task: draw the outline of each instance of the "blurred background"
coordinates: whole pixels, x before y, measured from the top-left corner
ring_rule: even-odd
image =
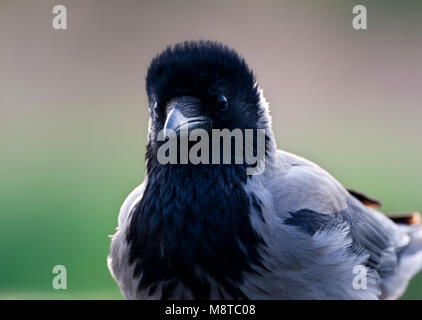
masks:
[[[422,62],[422,1],[294,1],[202,0],[152,1],[64,0],[48,1],[0,0],[0,299],[122,299],[121,295],[105,266],[110,239],[116,225],[119,208],[126,195],[143,180],[145,139],[147,130],[147,112],[144,77],[150,60],[169,44],[188,39],[208,39],[221,41],[238,50],[254,69],[270,105],[278,147],[309,158],[328,170],[346,186],[383,200],[385,213],[413,210],[422,211]],[[68,14],[68,31],[57,31],[52,28],[52,7],[58,4],[66,5]],[[358,31],[352,29],[352,9],[355,4],[364,4],[368,11],[368,30]],[[58,291],[52,288],[52,267],[59,264],[67,266],[68,290]],[[411,282],[404,298],[422,300],[422,273]]]

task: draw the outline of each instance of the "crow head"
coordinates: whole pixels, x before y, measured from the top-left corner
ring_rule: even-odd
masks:
[[[168,48],[154,58],[149,68],[146,80],[146,88],[149,102],[150,118],[150,126],[149,139],[154,149],[154,142],[160,130],[172,130],[177,133],[183,128],[190,130],[201,128],[206,130],[217,129],[268,129],[268,117],[264,105],[263,99],[253,73],[244,60],[235,51],[220,43],[208,41],[194,41],[181,43]]]

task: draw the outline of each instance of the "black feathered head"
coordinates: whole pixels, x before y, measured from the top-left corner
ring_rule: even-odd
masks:
[[[179,117],[189,117],[194,127],[200,127],[208,129],[251,129],[262,128],[267,125],[265,110],[263,110],[261,95],[253,73],[244,60],[232,49],[220,43],[209,41],[191,41],[177,44],[169,47],[160,54],[154,58],[148,70],[146,81],[146,86],[149,102],[152,130],[157,132],[163,128],[171,110],[177,106]]]

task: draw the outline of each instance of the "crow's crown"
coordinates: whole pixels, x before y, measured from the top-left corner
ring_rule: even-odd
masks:
[[[258,108],[259,100],[259,91],[253,73],[244,60],[237,52],[223,44],[211,41],[187,41],[168,47],[151,61],[146,78],[146,88],[149,100],[150,108],[157,104],[164,107],[169,100],[178,96],[192,96],[200,98],[204,102],[214,99],[220,94],[224,94],[229,100],[231,105],[235,105],[239,112]]]

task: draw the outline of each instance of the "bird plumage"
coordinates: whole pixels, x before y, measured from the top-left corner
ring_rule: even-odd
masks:
[[[419,227],[396,224],[382,214],[364,204],[358,193],[349,192],[335,178],[312,162],[286,152],[277,150],[272,132],[268,106],[252,72],[242,58],[233,50],[215,42],[186,42],[167,49],[153,60],[147,75],[147,90],[150,108],[149,139],[147,149],[147,169],[145,181],[130,194],[123,204],[118,219],[118,229],[112,240],[108,265],[124,296],[129,299],[364,299],[397,298],[403,293],[409,280],[422,267],[422,232]],[[244,164],[161,165],[157,160],[156,155],[159,144],[156,140],[158,130],[162,129],[169,112],[169,101],[176,97],[192,96],[202,102],[197,107],[200,113],[206,115],[215,128],[265,129],[265,171],[260,175],[247,176]],[[364,266],[366,273],[366,289],[354,287],[355,266]],[[223,93],[229,104],[227,110],[217,110],[214,102]]]

